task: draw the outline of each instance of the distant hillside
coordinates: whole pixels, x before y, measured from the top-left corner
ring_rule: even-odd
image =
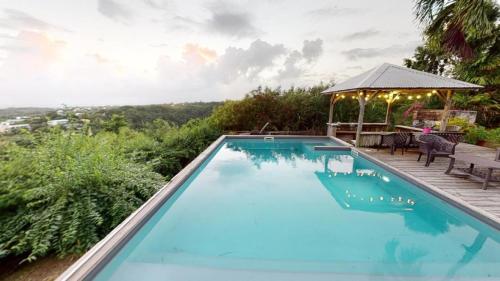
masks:
[[[193,103],[167,104],[136,106],[128,106],[112,107],[104,109],[99,109],[93,114],[102,115],[109,118],[114,114],[124,115],[132,128],[142,128],[145,124],[157,119],[162,119],[180,125],[185,123],[189,120],[195,118],[203,118],[209,116],[215,107],[222,104],[222,102],[197,102]]]
[[[0,108],[0,120],[8,119],[20,116],[44,115],[48,113],[55,110],[55,108],[30,107],[22,107],[18,108]]]

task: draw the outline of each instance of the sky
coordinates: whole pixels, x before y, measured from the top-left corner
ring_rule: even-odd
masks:
[[[303,87],[343,80],[385,62],[401,65],[404,58],[412,56],[414,48],[421,43],[421,30],[414,18],[412,0],[327,0],[217,0],[211,1],[177,0],[0,0],[0,107],[150,104],[239,99],[251,90],[259,86]]]

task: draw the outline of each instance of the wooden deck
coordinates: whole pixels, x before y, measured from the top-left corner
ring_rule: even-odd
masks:
[[[394,155],[390,155],[388,149],[377,151],[376,149],[360,148],[365,152],[392,166],[404,171],[444,191],[456,196],[472,205],[492,214],[500,219],[500,182],[490,182],[487,190],[482,190],[482,182],[476,177],[463,177],[465,174],[456,169],[453,170],[451,175],[443,174],[449,165],[449,159],[445,158],[437,158],[429,167],[425,167],[425,156],[423,156],[421,161],[417,162],[418,153],[411,150],[402,155],[400,150],[396,151]],[[495,157],[495,150],[488,148],[462,143],[456,146],[456,153],[469,153],[491,159]],[[454,167],[467,167],[466,164],[457,161]],[[499,172],[495,170],[494,175],[498,176]],[[461,177],[452,174],[461,174]]]

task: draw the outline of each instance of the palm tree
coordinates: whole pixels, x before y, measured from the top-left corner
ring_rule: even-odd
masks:
[[[446,50],[463,58],[468,59],[474,56],[474,48],[470,43],[487,37],[491,37],[496,29],[499,15],[498,8],[498,4],[490,0],[416,0],[415,12],[418,20],[425,26],[425,33],[428,37],[430,42],[442,47]]]

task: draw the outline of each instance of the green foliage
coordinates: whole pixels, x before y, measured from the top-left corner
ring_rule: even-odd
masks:
[[[89,249],[153,194],[165,181],[177,173],[223,133],[214,118],[188,120],[194,117],[206,116],[217,103],[196,103],[192,104],[119,107],[86,112],[82,121],[71,111],[67,110],[66,117],[74,123],[82,123],[79,128],[46,128],[46,120],[56,114],[45,116],[33,121],[41,125],[33,132],[23,131],[0,137],[0,257],[12,255],[27,256],[26,260],[31,261],[51,253],[62,255],[83,252]]]
[[[488,130],[481,126],[478,126],[474,127],[470,127],[467,132],[464,138],[467,143],[476,144],[480,141],[485,141],[487,142],[489,146],[498,147],[500,147],[500,128],[497,128]]]
[[[417,48],[412,59],[405,59],[405,65],[411,68],[447,76],[484,86],[484,91],[479,93],[464,92],[458,93],[454,96],[455,105],[458,109],[473,110],[478,111],[477,123],[490,128],[496,128],[500,122],[500,95],[499,91],[500,81],[500,28],[498,24],[500,19],[500,9],[497,2],[490,0],[416,0],[416,17],[425,27],[424,45]]]
[[[496,128],[494,129],[488,130],[486,141],[490,143],[493,147],[500,147],[500,128]]]
[[[470,128],[464,137],[465,142],[473,144],[477,144],[479,141],[483,141],[487,139],[488,135],[488,133],[486,129],[482,126],[478,126]]]
[[[206,103],[198,102],[196,103],[168,104],[136,106],[127,106],[115,107],[99,110],[91,114],[88,118],[93,119],[99,118],[105,120],[109,119],[109,117],[115,114],[124,116],[132,129],[142,129],[155,120],[160,119],[179,126],[194,118],[203,118],[208,117],[216,106],[221,104],[218,102],[210,102]]]
[[[102,123],[102,127],[105,131],[114,132],[116,133],[119,132],[120,128],[125,127],[128,125],[127,121],[123,115],[113,114],[110,120],[107,120]]]
[[[196,119],[192,120],[178,128],[172,128],[163,137],[152,150],[153,152],[147,160],[151,162],[155,171],[169,178],[173,176],[192,160],[222,134],[222,130],[212,118],[205,119]]]
[[[259,88],[253,91],[241,101],[228,101],[216,109],[212,118],[226,130],[232,131],[251,130],[260,130],[267,122],[271,122],[267,130],[286,130],[297,131],[302,130],[323,131],[328,117],[329,97],[320,93],[327,86],[319,86],[306,89],[302,88],[292,88],[283,92],[281,89]]]
[[[409,68],[416,69],[431,73],[438,75],[444,75],[448,64],[450,60],[449,55],[442,50],[429,47],[427,44],[423,46],[418,46],[415,50],[414,55],[412,59],[404,59],[404,65]]]
[[[484,93],[470,94],[458,93],[454,95],[453,100],[455,108],[459,109],[470,110],[474,110],[478,112],[477,121],[478,123],[490,128],[497,127],[500,122],[500,96],[498,96],[500,93]]]
[[[53,252],[63,255],[69,253],[82,253],[91,247],[154,193],[163,183],[163,178],[158,174],[153,172],[149,165],[137,163],[129,160],[124,152],[131,149],[123,135],[118,135],[111,133],[103,133],[93,137],[77,134],[66,134],[55,131],[43,135],[33,147],[24,147],[10,143],[4,146],[0,161],[0,255],[11,255],[28,254],[29,261]]]
[[[434,42],[444,50],[464,58],[470,58],[478,51],[475,47],[477,42],[491,37],[497,28],[496,20],[498,16],[498,6],[493,0],[454,0],[450,1],[444,0],[416,0],[416,15],[418,20],[425,25],[425,33],[430,44]]]
[[[461,118],[459,117],[449,118],[447,125],[450,126],[456,126],[460,127],[460,130],[466,132],[472,127],[474,126],[472,125],[471,125],[467,119]]]

